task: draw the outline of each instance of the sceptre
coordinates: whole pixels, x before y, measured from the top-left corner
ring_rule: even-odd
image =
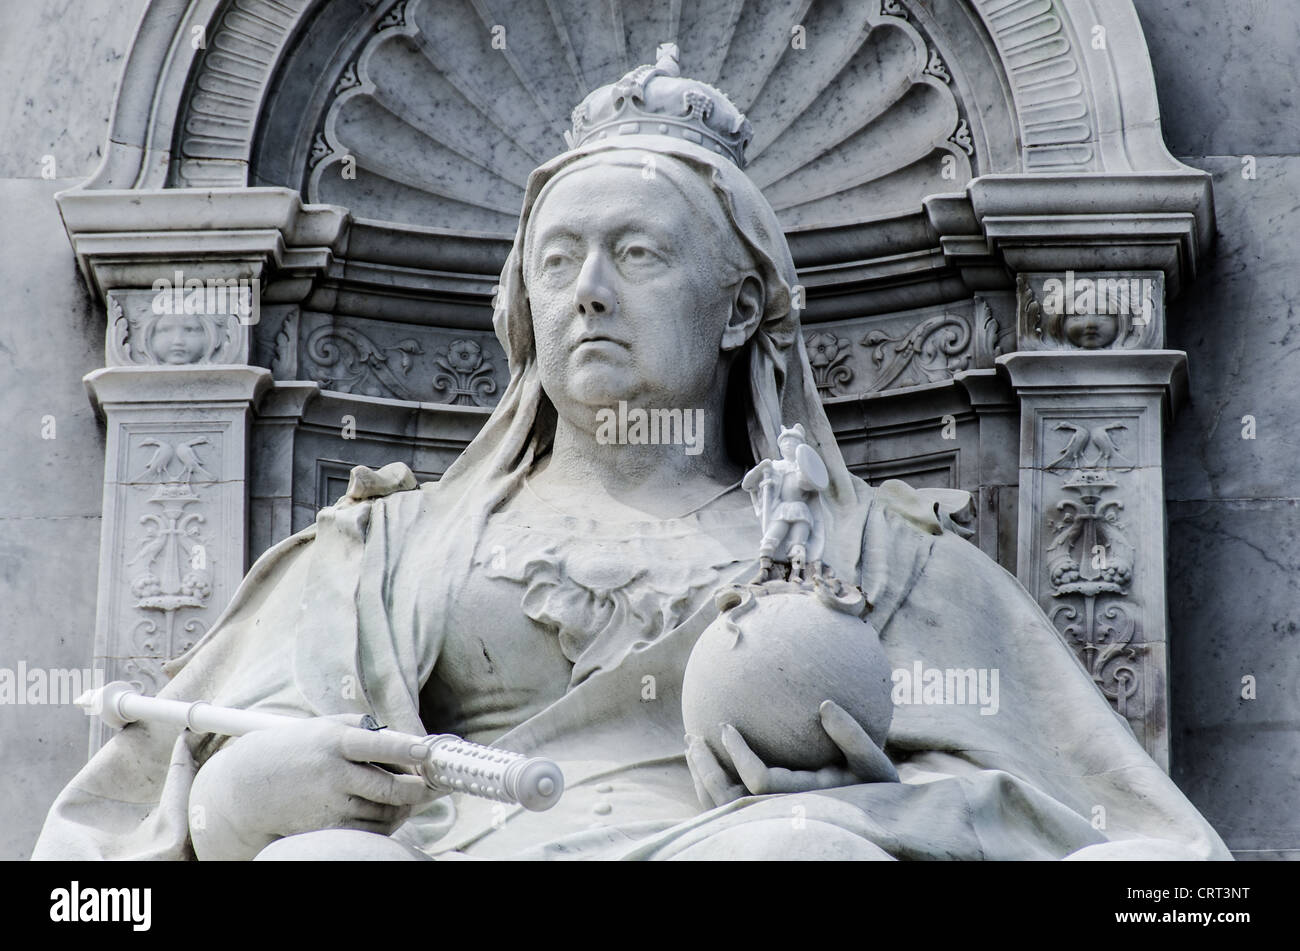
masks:
[[[383,728],[344,727],[342,751],[349,760],[409,768],[421,777],[429,788],[443,793],[460,792],[509,804],[517,804],[530,811],[545,811],[555,805],[564,790],[564,778],[556,762],[476,744],[451,734],[438,734],[421,737]],[[182,726],[196,733],[208,733],[238,737],[256,730],[278,728],[301,720],[297,717],[215,706],[205,701],[185,702],[145,696],[134,683],[116,681],[81,695],[75,702],[89,713],[98,713],[105,723],[119,729],[139,720]]]

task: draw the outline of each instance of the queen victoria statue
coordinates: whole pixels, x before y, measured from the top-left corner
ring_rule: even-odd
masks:
[[[959,534],[942,500],[897,481],[874,488],[847,471],[821,403],[800,330],[801,297],[787,241],[770,205],[743,170],[751,126],[719,90],[680,75],[674,47],[662,47],[657,61],[591,93],[574,111],[567,149],[530,175],[513,247],[502,273],[493,324],[511,365],[509,386],[484,428],[440,481],[419,485],[405,465],[354,470],[346,496],[257,561],[219,623],[172,665],[162,697],[299,718],[234,738],[141,720],[128,726],[101,749],[54,802],[37,847],[38,858],[1144,859],[1229,857],[1223,842],[1146,753],[1019,582]],[[342,737],[367,717],[404,734],[446,734],[557,763],[566,787],[555,807],[538,812],[460,792],[438,795],[415,777],[351,758]],[[970,689],[954,697],[951,671]]]

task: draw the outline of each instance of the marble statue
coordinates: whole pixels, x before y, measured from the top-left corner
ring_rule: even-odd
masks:
[[[741,486],[751,493],[763,533],[760,555],[761,580],[766,580],[779,553],[784,551],[791,566],[791,580],[800,580],[807,566],[815,577],[821,573],[822,552],[825,544],[826,518],[820,495],[829,485],[829,477],[823,462],[806,443],[802,425],[797,423],[793,427],[783,428],[777,439],[782,458],[775,460],[763,459],[746,474]]]
[[[37,858],[350,858],[889,859],[1228,858],[1223,842],[1143,750],[1018,582],[954,530],[934,496],[893,481],[874,488],[848,472],[821,404],[800,331],[795,265],[772,208],[742,169],[751,126],[720,91],[679,75],[675,49],[666,46],[657,60],[590,94],[575,110],[567,150],[532,172],[493,319],[511,366],[510,385],[481,432],[440,481],[419,486],[405,465],[356,470],[345,497],[258,560],[221,618],[193,649],[171,663],[162,697],[300,717],[296,724],[228,739],[140,721],[116,734],[57,798],[36,849]],[[447,733],[560,764],[566,791],[552,810],[538,813],[459,794],[435,796],[421,780],[348,759],[340,736],[368,716],[406,734]],[[742,708],[767,706],[771,727],[706,722],[687,737],[683,686],[694,647],[742,607],[718,593],[750,584],[792,586],[731,619],[742,638],[765,634],[799,697],[782,701],[729,677]],[[621,402],[653,412],[703,408],[702,447],[596,439],[599,418]],[[824,743],[808,762],[764,760],[784,723]],[[834,647],[863,672],[835,683],[813,672],[837,665]],[[787,599],[778,624],[753,623]]]

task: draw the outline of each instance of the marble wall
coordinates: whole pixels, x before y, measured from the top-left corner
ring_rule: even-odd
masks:
[[[1168,510],[1173,777],[1241,858],[1300,858],[1300,634],[1300,311],[1300,272],[1295,265],[1300,225],[1300,78],[1292,66],[1300,41],[1300,5],[1282,0],[1244,0],[1230,4],[1194,4],[1179,0],[1136,0],[1154,65],[1166,143],[1178,159],[1213,173],[1219,236],[1216,253],[1190,292],[1171,305],[1169,346],[1189,354],[1192,400],[1171,428],[1165,449]],[[1255,700],[1243,698],[1243,677],[1255,677]],[[1247,415],[1254,418],[1255,439],[1243,438]]]
[[[104,319],[86,293],[52,195],[86,178],[99,163],[115,88],[144,0],[45,0],[39,3],[5,3],[0,36],[0,282],[0,458],[0,668],[83,668],[90,664],[89,646],[94,624],[103,467],[104,439],[81,382],[82,375],[103,365]],[[5,777],[0,789],[0,859],[27,858],[53,796],[86,759],[87,719],[77,708],[0,704],[0,759]]]

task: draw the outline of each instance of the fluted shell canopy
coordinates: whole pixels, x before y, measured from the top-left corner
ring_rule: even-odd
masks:
[[[753,128],[746,171],[771,202],[786,230],[837,225],[917,210],[924,195],[959,189],[972,174],[970,136],[946,67],[906,15],[887,15],[878,0],[636,0],[552,0],[511,4],[496,0],[412,0],[377,31],[339,79],[307,171],[309,200],[345,205],[358,217],[465,232],[508,235],[515,229],[528,173],[564,149],[573,109],[596,87],[613,82],[639,64],[651,62],[664,41],[678,45],[682,74],[717,86],[748,116]],[[354,178],[339,174],[344,160],[355,161]]]

